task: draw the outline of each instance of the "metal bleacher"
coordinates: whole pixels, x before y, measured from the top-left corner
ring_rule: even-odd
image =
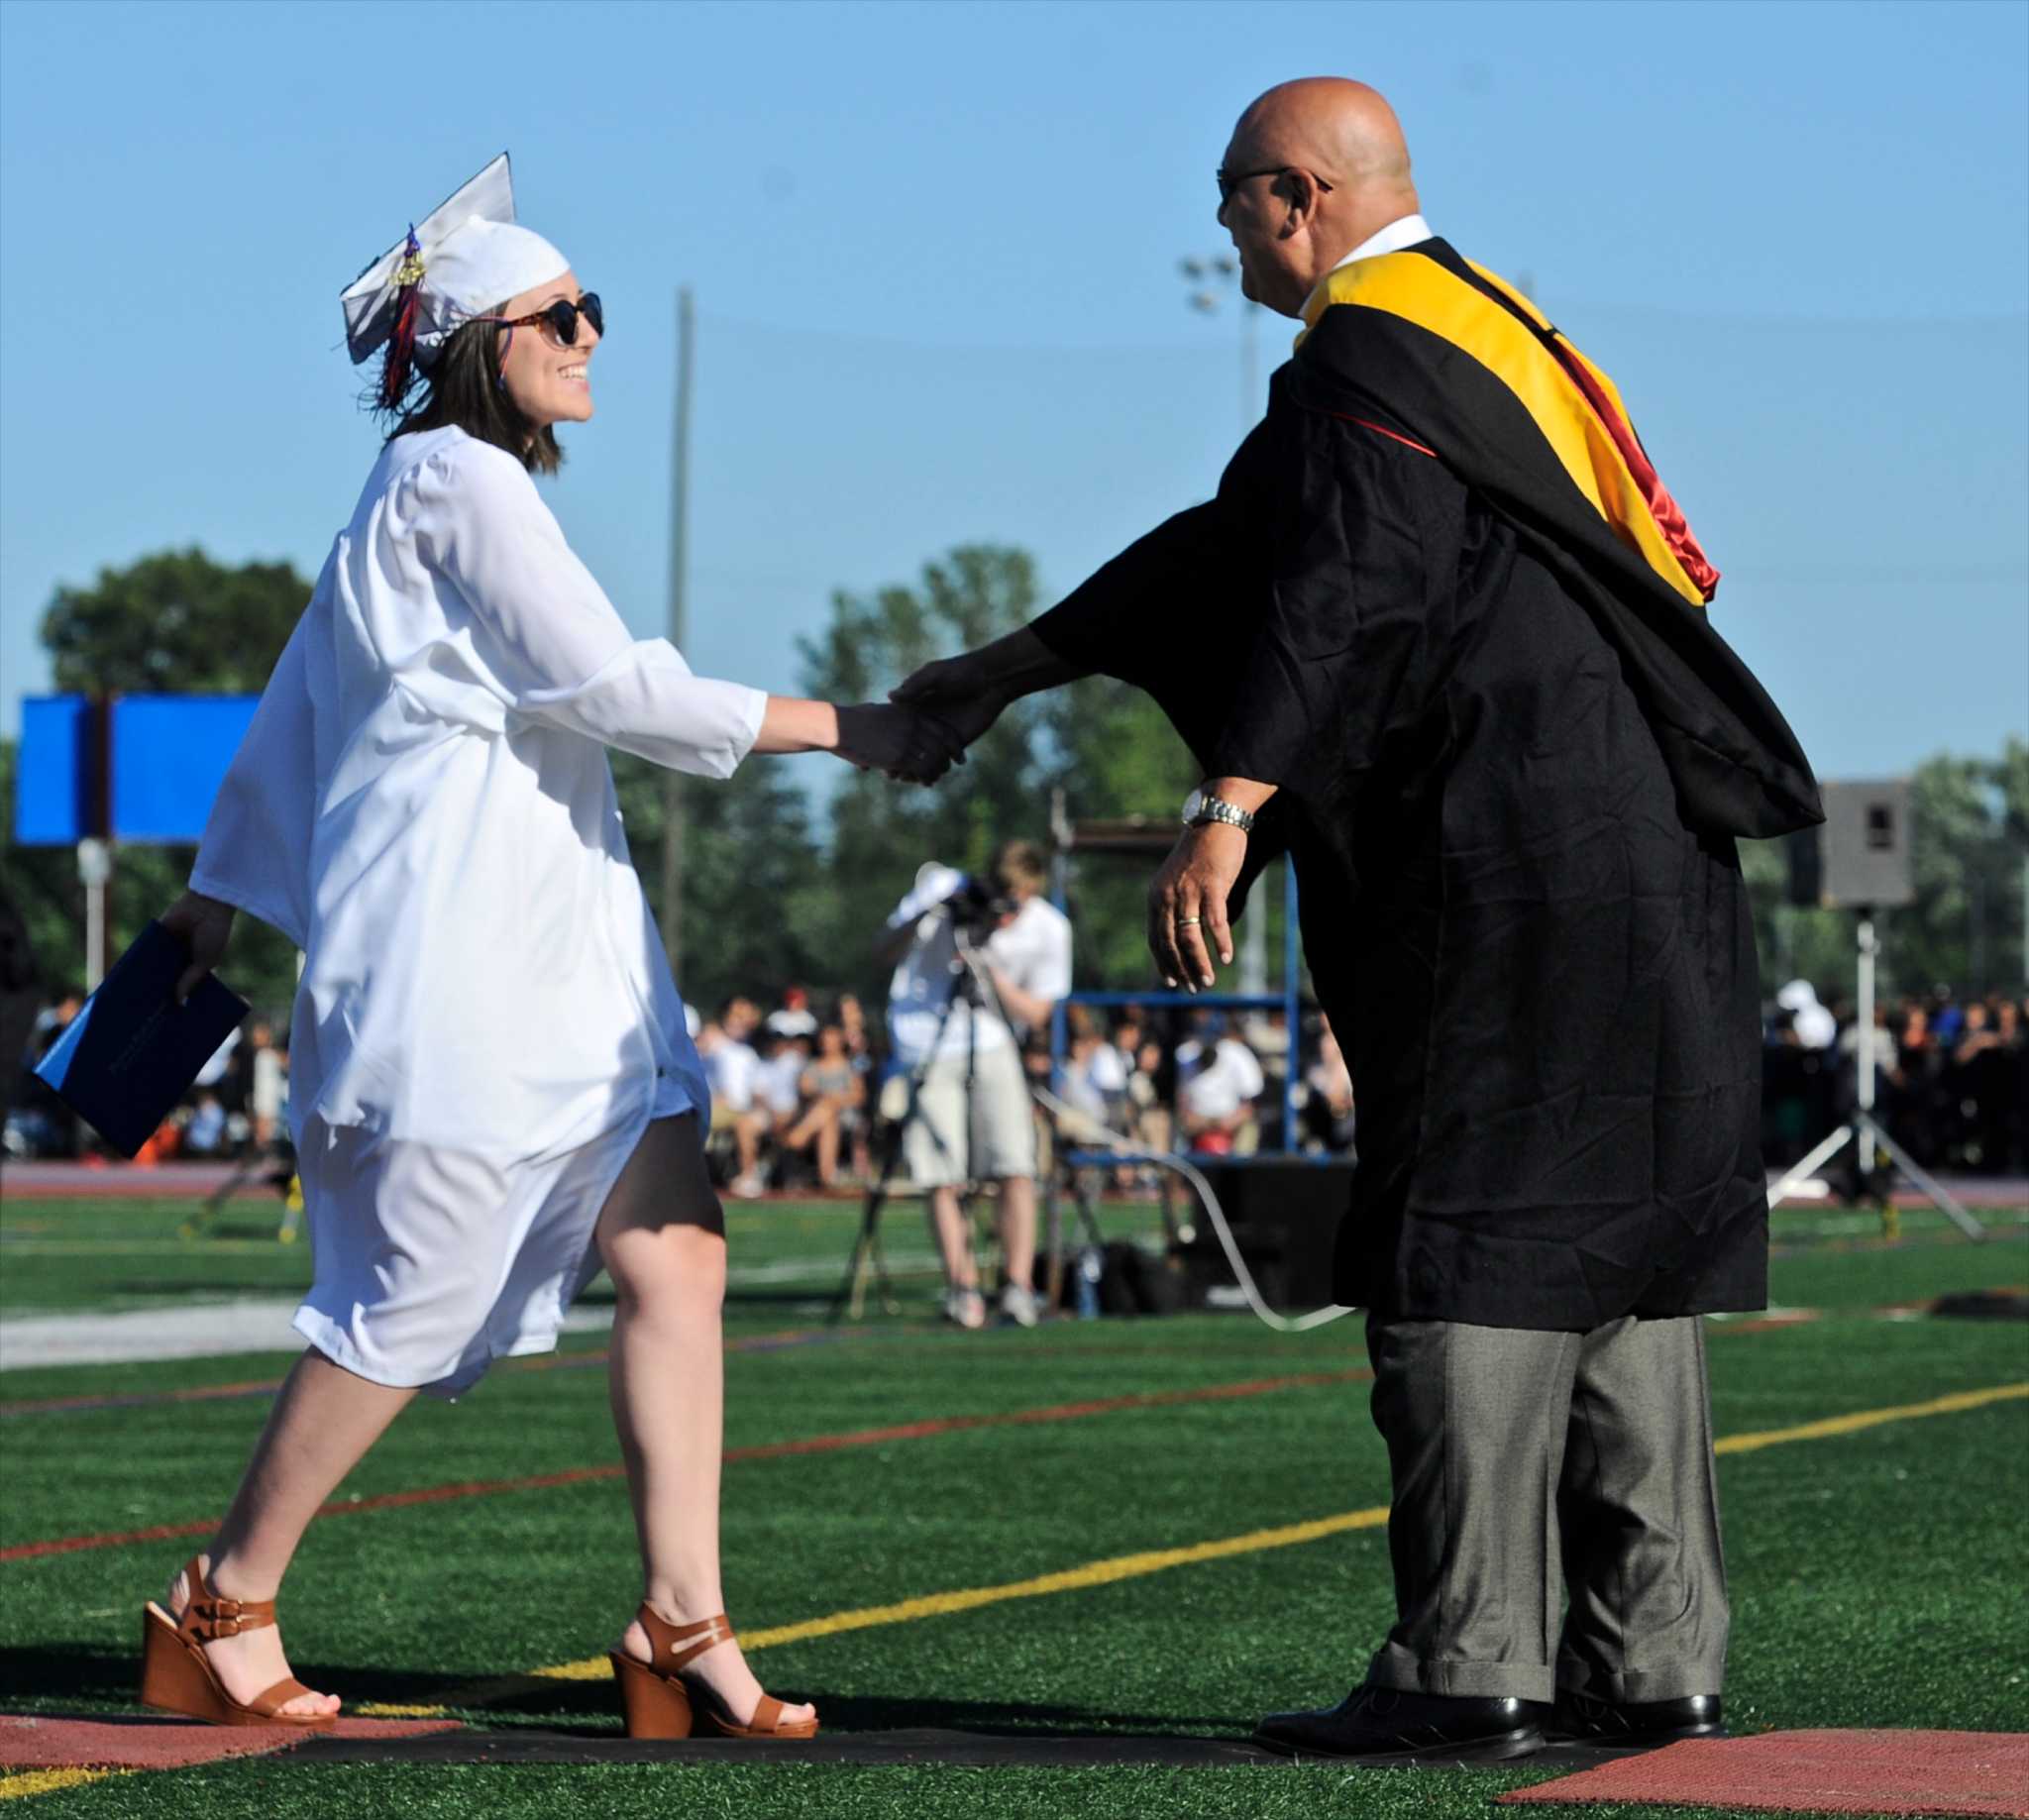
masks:
[[[1055,1009],[1051,1032],[1052,1075],[1059,1080],[1068,1049],[1067,1013],[1072,1005],[1111,1009],[1132,1006],[1141,1012],[1269,1011],[1283,1014],[1287,1044],[1281,1121],[1271,1132],[1264,1120],[1263,1144],[1252,1155],[1220,1157],[1222,1167],[1240,1167],[1259,1162],[1285,1163],[1298,1159],[1296,1144],[1303,1006],[1296,878],[1287,856],[1273,862],[1254,886],[1254,913],[1258,914],[1270,871],[1281,867],[1283,903],[1282,959],[1280,990],[1257,993],[1213,990],[1074,991]],[[1145,817],[1071,822],[1064,816],[1059,797],[1052,813],[1052,901],[1066,910],[1074,873],[1082,860],[1135,860],[1152,871],[1174,846],[1179,829],[1173,819]],[[1063,1230],[1057,1186],[1066,1186],[1076,1206],[1078,1222],[1092,1242],[1104,1243],[1083,1172],[1161,1159],[1165,1153],[1130,1146],[1096,1148],[1073,1145],[1056,1151],[1056,1168],[1045,1191],[1046,1247],[1051,1294],[1059,1289],[1063,1264]],[[1159,1172],[1163,1225],[1172,1244],[1188,1238],[1172,1207],[1173,1177],[1167,1169]],[[1172,1145],[1180,1138],[1175,1104],[1170,1105]]]

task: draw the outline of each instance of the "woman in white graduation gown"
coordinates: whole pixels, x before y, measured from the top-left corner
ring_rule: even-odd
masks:
[[[549,1350],[572,1297],[603,1263],[616,1289],[611,1395],[642,1548],[643,1603],[613,1653],[631,1734],[808,1737],[816,1716],[764,1695],[724,1619],[718,1560],[724,1228],[700,1150],[710,1101],[658,935],[628,856],[604,749],[612,746],[692,774],[723,779],[749,754],[826,749],[900,777],[935,768],[906,711],[796,700],[695,675],[666,640],[636,640],[569,546],[530,478],[561,460],[552,425],[592,416],[588,376],[604,314],[552,246],[514,223],[504,156],[366,272],[344,297],[355,361],[384,348],[381,404],[397,421],[279,662],[216,804],[186,895],[163,918],[193,949],[185,990],[219,960],[236,908],[281,928],[307,956],[293,1017],[291,1118],[314,1248],[314,1282],[294,1320],[310,1346],[288,1377],[220,1532],[147,1615],[144,1700],[217,1723],[330,1723],[339,1703],[289,1678],[270,1605],[309,1519],[418,1388],[456,1396],[500,1356]]]

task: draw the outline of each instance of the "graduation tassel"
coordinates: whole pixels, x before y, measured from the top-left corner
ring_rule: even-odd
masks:
[[[413,224],[410,225],[403,260],[393,277],[400,291],[383,371],[379,397],[382,408],[396,409],[408,390],[413,359],[420,283],[425,269]]]

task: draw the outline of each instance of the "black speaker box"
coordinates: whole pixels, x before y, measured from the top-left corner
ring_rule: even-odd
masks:
[[[1910,787],[1906,779],[1826,782],[1821,785],[1826,813],[1824,824],[1787,836],[1788,878],[1787,901],[1795,906],[1834,909],[1886,909],[1910,904],[1915,898],[1910,837]]]
[[[1354,1164],[1349,1158],[1268,1157],[1236,1160],[1192,1157],[1212,1187],[1264,1301],[1277,1312],[1302,1313],[1331,1303],[1333,1256],[1338,1226],[1349,1205]],[[1180,1248],[1191,1304],[1202,1307],[1213,1294],[1222,1303],[1234,1287],[1233,1274],[1209,1221],[1200,1212],[1191,1218],[1192,1238]]]

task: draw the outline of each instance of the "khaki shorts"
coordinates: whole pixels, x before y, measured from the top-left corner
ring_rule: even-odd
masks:
[[[961,1185],[966,1181],[1033,1177],[1037,1167],[1034,1117],[1019,1052],[1008,1043],[978,1053],[970,1095],[970,1146],[967,1142],[966,1059],[963,1053],[939,1056],[931,1063],[918,1093],[916,1116],[904,1132],[904,1157],[911,1184],[922,1189]]]

